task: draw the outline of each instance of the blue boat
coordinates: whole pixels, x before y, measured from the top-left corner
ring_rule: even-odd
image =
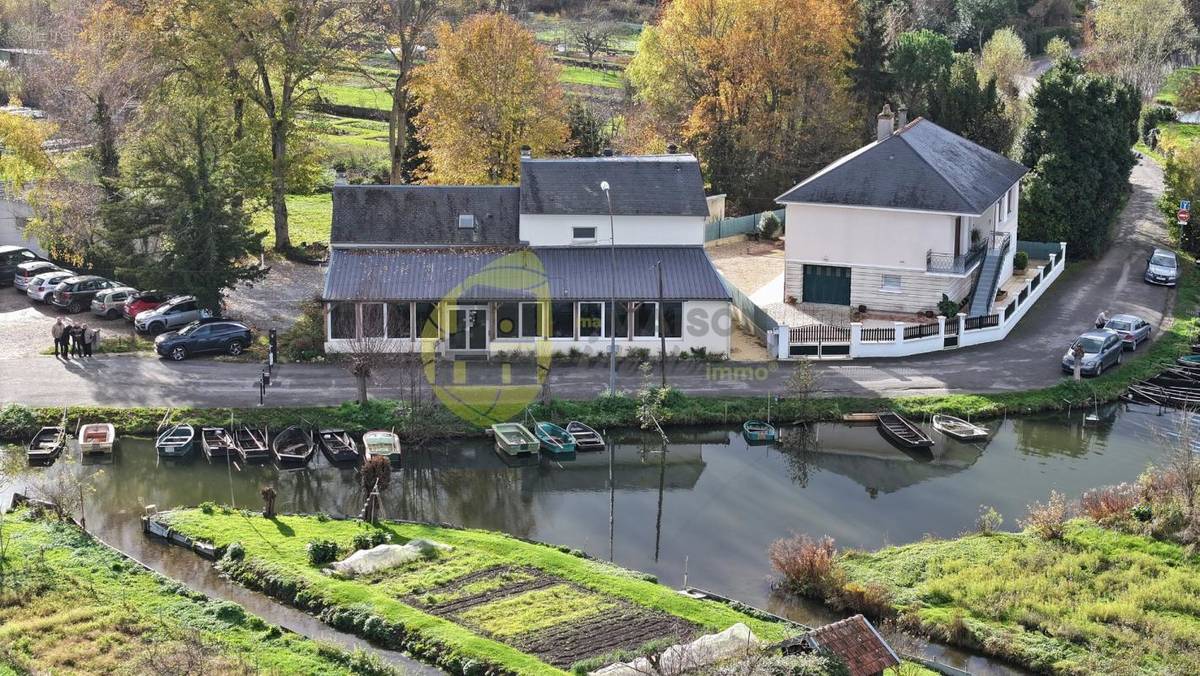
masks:
[[[755,444],[764,444],[776,442],[777,434],[776,428],[768,423],[752,420],[743,423],[743,437],[748,443]]]
[[[195,441],[195,428],[188,424],[177,424],[165,430],[157,437],[155,445],[158,455],[165,457],[183,457],[188,455],[192,452]]]
[[[534,432],[540,442],[542,451],[554,454],[567,454],[574,453],[576,449],[576,440],[574,436],[562,428],[550,422],[537,422]]]

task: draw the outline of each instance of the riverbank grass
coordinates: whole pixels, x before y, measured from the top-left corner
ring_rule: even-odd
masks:
[[[902,622],[939,639],[983,651],[1041,673],[1075,674],[1096,673],[1200,673],[1200,559],[1178,545],[1113,531],[1083,520],[1069,521],[1062,541],[1044,540],[1030,532],[978,534],[951,540],[930,540],[869,553],[849,552],[837,559],[847,578],[843,588],[881,590]]]
[[[181,673],[263,674],[300,673],[314,674],[393,673],[362,655],[353,656],[268,625],[235,604],[212,600],[147,570],[96,541],[73,525],[35,519],[25,510],[4,516],[4,583],[0,590],[0,674],[35,673],[82,674],[115,673],[168,673],[176,664]]]
[[[306,547],[312,541],[331,540],[339,546],[339,559],[351,554],[355,538],[376,528],[359,521],[337,521],[305,516],[281,516],[270,520],[246,513],[208,508],[170,511],[160,517],[173,529],[194,539],[210,541],[227,553],[218,565],[233,578],[321,616],[336,627],[355,631],[387,647],[406,649],[452,673],[467,673],[483,664],[522,674],[560,674],[575,663],[658,642],[670,642],[723,630],[738,622],[746,623],[760,638],[773,642],[798,633],[798,627],[748,614],[723,603],[686,597],[644,576],[556,547],[519,540],[500,533],[405,523],[387,523],[377,527],[396,545],[420,539],[451,547],[434,549],[424,557],[386,570],[345,580],[329,575],[311,562]]]

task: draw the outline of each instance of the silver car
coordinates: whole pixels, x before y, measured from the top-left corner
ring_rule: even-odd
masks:
[[[96,315],[111,319],[120,318],[126,300],[138,292],[130,287],[119,287],[102,291],[95,296],[91,303],[91,311]]]
[[[199,307],[194,296],[178,296],[152,309],[138,313],[134,320],[135,327],[138,331],[156,334],[161,333],[166,330],[183,326],[197,320],[212,317],[211,313],[207,310]]]
[[[1076,346],[1082,347],[1083,353],[1081,361],[1081,374],[1088,375],[1100,375],[1107,367],[1121,364],[1124,347],[1120,336],[1117,332],[1107,329],[1099,329],[1086,332],[1077,339],[1066,352],[1062,360],[1062,371],[1069,373],[1073,372],[1075,364],[1075,358],[1074,351]]]
[[[43,303],[48,303],[56,288],[62,281],[74,276],[75,272],[67,270],[56,270],[39,274],[30,279],[27,285],[26,294],[32,300]]]
[[[1139,317],[1127,314],[1119,314],[1113,316],[1105,325],[1105,329],[1116,331],[1121,337],[1124,346],[1135,351],[1139,344],[1150,339],[1152,326]]]
[[[59,270],[60,267],[48,261],[31,261],[19,264],[13,278],[13,284],[15,288],[21,291],[26,291],[30,280],[41,273]]]
[[[1166,249],[1156,248],[1148,260],[1144,280],[1150,283],[1175,287],[1179,274],[1178,261],[1174,252]]]

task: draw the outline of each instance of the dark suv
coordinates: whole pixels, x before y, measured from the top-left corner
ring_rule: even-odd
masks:
[[[19,265],[23,263],[42,260],[42,258],[27,248],[19,246],[3,245],[0,249],[0,286],[6,286],[12,284]]]
[[[210,352],[222,352],[232,355],[239,355],[251,344],[252,338],[251,330],[240,322],[230,320],[213,318],[192,322],[178,331],[167,332],[155,337],[155,347],[158,354],[176,361],[184,360],[191,354]]]
[[[123,284],[96,276],[85,276],[68,277],[57,287],[53,295],[52,302],[55,306],[70,313],[78,313],[89,307],[96,294],[106,289],[121,287]]]

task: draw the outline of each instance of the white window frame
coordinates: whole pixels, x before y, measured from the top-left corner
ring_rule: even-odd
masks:
[[[572,226],[572,241],[579,243],[593,243],[597,241],[598,228],[594,226]],[[591,236],[585,237],[579,236],[579,230],[591,230]]]
[[[902,275],[896,274],[882,274],[879,291],[883,292],[892,293],[903,293],[903,280]],[[889,278],[893,278],[896,280],[896,284],[890,286],[888,283]]]
[[[575,331],[576,335],[580,340],[584,340],[609,337],[607,332],[606,301],[580,301],[575,304]],[[581,314],[582,306],[586,304],[591,305],[598,305],[600,308],[600,334],[593,336],[584,336],[581,321]]]
[[[414,319],[415,305],[413,301],[388,301],[383,303],[385,307],[384,314],[384,329],[385,339],[390,340],[406,340],[411,341],[416,338],[414,327],[415,322]],[[399,305],[404,304],[407,308],[409,332],[409,336],[394,336],[390,335],[390,316],[394,305]]]
[[[630,330],[631,340],[659,338],[659,323],[660,317],[657,305],[657,301],[634,301],[637,305],[630,314],[629,326]],[[642,305],[654,305],[654,329],[652,335],[638,335],[636,316]]]

